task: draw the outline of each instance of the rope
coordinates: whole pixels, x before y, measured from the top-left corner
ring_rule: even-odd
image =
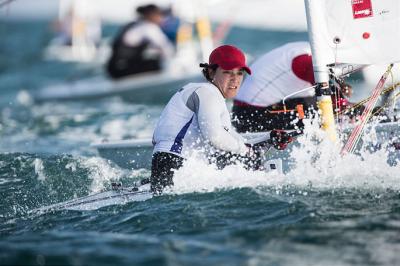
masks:
[[[285,113],[286,111],[286,105],[285,103],[286,99],[293,96],[309,90],[314,89],[318,86],[316,85],[312,85],[314,86],[309,87],[299,90],[287,95],[282,99],[282,103],[284,108]]]
[[[376,112],[373,112],[372,116],[374,116],[381,112],[386,107],[391,103],[397,102],[396,101],[397,97],[400,96],[400,92],[396,94],[392,97],[392,100],[386,102],[384,105],[379,108],[374,111]]]
[[[337,60],[338,46],[338,42],[335,42],[334,59],[334,67],[336,67],[338,63]],[[340,86],[339,84],[339,89],[334,84],[335,88],[334,93],[333,91],[335,99],[339,99],[339,98],[340,90],[339,92]],[[341,111],[341,105],[340,107],[337,100],[335,100],[335,110],[337,110]],[[335,119],[336,124],[338,125],[339,123],[339,119],[337,116]],[[336,81],[334,77],[333,79],[333,83],[337,82]]]
[[[337,116],[343,115],[363,105],[371,99],[371,95],[370,97],[366,98],[351,106],[341,111],[336,113]],[[400,82],[399,82],[395,84],[382,90],[381,95],[383,95],[390,92],[398,87],[400,87]],[[399,93],[394,96],[399,96]]]
[[[343,148],[342,147],[341,155],[348,153],[353,153],[360,139],[363,132],[365,126],[367,122],[371,116],[373,110],[377,102],[378,98],[381,94],[383,89],[383,86],[394,64],[390,64],[386,72],[382,76],[374,90],[372,95],[369,99],[367,104],[360,118],[360,122],[353,130],[347,142]]]

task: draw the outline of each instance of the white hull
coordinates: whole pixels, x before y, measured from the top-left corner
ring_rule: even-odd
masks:
[[[79,46],[63,45],[55,43],[51,43],[46,49],[44,53],[44,58],[47,60],[52,60],[66,62],[72,62],[94,64],[99,65],[104,64],[109,57],[111,53],[110,47],[106,44],[102,44],[98,49],[94,46]]]
[[[104,141],[100,143],[94,143],[90,146],[96,148],[101,157],[105,158],[115,163],[121,167],[126,168],[135,168],[133,169],[145,168],[149,169],[151,166],[151,159],[153,150],[152,139],[128,139],[130,140],[110,141]]]
[[[153,197],[152,193],[150,191],[150,185],[146,184],[138,187],[132,187],[115,189],[108,191],[101,192],[90,195],[76,199],[40,208],[33,211],[34,212],[44,212],[60,210],[66,209],[71,210],[83,211],[94,210],[107,206],[121,204],[125,204],[129,202],[133,202],[144,201]]]
[[[182,86],[188,82],[201,78],[199,68],[198,70],[185,73],[175,73],[168,71],[156,72],[141,74],[117,80],[113,80],[100,76],[78,81],[71,83],[67,83],[45,87],[35,92],[33,98],[35,102],[54,101],[79,100],[86,100],[95,99],[113,96],[121,96],[124,100],[131,101],[141,102],[164,103]]]

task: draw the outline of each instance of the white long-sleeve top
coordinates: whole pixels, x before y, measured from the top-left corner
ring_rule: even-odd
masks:
[[[176,93],[171,99],[163,111],[154,132],[153,136],[154,152],[165,152],[175,154],[184,158],[189,156],[195,150],[208,153],[216,150],[214,149],[240,154],[244,154],[247,150],[243,139],[232,127],[229,114],[224,97],[215,85],[208,83],[189,83]]]
[[[162,54],[164,58],[169,58],[173,56],[174,52],[174,48],[172,44],[167,37],[162,31],[159,26],[153,23],[146,21],[140,21],[125,33],[123,40],[124,43],[129,46],[136,46],[140,44],[144,41],[149,41],[149,48],[158,50]]]

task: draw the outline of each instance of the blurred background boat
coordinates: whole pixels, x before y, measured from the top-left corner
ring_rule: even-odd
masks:
[[[44,87],[33,93],[33,101],[40,102],[54,100],[85,100],[118,95],[127,100],[150,102],[155,99],[168,99],[175,91],[190,80],[196,80],[200,78],[200,71],[197,65],[203,61],[212,48],[211,31],[210,26],[204,5],[199,2],[195,3],[190,3],[179,1],[174,1],[170,8],[179,23],[172,40],[176,43],[176,50],[174,56],[163,63],[161,71],[148,72],[141,74],[136,74],[116,79],[111,78],[105,73],[93,78],[78,80]],[[55,53],[62,57],[66,54],[60,53],[64,48],[69,49],[70,61],[78,60],[87,62],[93,59],[100,60],[104,63],[104,55],[110,56],[110,53],[100,55],[101,48],[97,49],[100,34],[92,34],[101,31],[93,25],[94,15],[89,15],[88,10],[94,9],[93,4],[89,5],[90,1],[66,1],[60,1],[60,8],[68,10],[63,12],[63,23],[68,25],[63,27],[63,34],[51,42],[50,48],[55,49]],[[197,36],[193,36],[193,28],[197,27]],[[166,88],[176,87],[172,91]],[[96,13],[96,17],[101,16]]]
[[[74,62],[100,64],[104,63],[110,55],[110,50],[108,45],[102,39],[101,21],[98,14],[94,13],[95,7],[93,1],[81,0],[59,0],[58,17],[52,24],[53,29],[56,35],[50,42],[44,53],[45,59],[52,60],[57,60],[69,62]]]

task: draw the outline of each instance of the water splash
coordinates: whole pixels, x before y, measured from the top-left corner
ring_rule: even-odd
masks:
[[[44,181],[46,180],[46,176],[44,170],[43,161],[40,159],[36,158],[33,163],[34,165],[34,170],[36,174],[39,181]]]
[[[380,149],[372,152],[367,149],[360,150],[358,154],[349,154],[345,156],[340,156],[341,143],[335,143],[328,140],[324,132],[317,127],[315,123],[310,123],[306,128],[304,135],[297,139],[297,144],[292,146],[282,158],[291,162],[291,167],[285,174],[267,173],[260,171],[248,171],[239,165],[228,166],[222,170],[217,170],[216,167],[196,158],[191,158],[184,162],[184,166],[175,173],[174,178],[175,185],[171,192],[176,194],[194,192],[209,192],[220,189],[248,187],[255,188],[260,186],[273,187],[279,192],[282,187],[288,186],[295,187],[299,190],[309,190],[310,188],[322,190],[347,189],[382,190],[390,189],[400,191],[400,177],[398,173],[400,169],[400,165],[389,165],[387,161],[391,153],[386,149]],[[369,146],[367,137],[363,146]]]
[[[80,165],[84,167],[89,169],[88,178],[91,180],[91,184],[89,190],[93,193],[101,191],[105,188],[106,184],[110,184],[112,180],[118,180],[122,177],[124,172],[122,169],[112,166],[104,159],[96,157],[91,157],[89,158],[85,158],[80,160]]]

